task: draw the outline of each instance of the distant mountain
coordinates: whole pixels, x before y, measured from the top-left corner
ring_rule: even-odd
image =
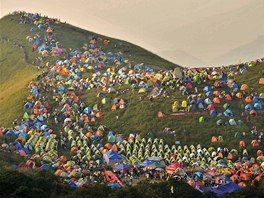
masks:
[[[176,63],[185,67],[203,66],[207,64],[200,59],[187,53],[187,52],[179,50],[163,50],[165,51],[160,51],[156,53],[158,54],[170,61]]]
[[[253,56],[253,59],[256,59],[264,57],[264,35],[262,35],[255,40],[249,43],[236,48],[222,55],[217,57],[209,63],[213,65],[216,64],[220,62],[224,65],[228,65],[242,61],[242,62],[251,61]]]

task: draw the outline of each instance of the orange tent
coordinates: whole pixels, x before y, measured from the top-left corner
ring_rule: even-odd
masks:
[[[212,136],[211,140],[212,144],[213,142],[217,142],[218,140],[216,136]]]
[[[259,80],[259,84],[260,84],[264,85],[264,78],[260,78]]]
[[[67,158],[66,157],[62,155],[59,159],[61,160],[59,161],[66,162],[67,160]]]
[[[87,132],[85,136],[88,138],[90,138],[93,134],[91,132]]]
[[[229,95],[231,94],[226,94],[225,97],[226,100],[231,101],[232,99],[233,98]]]
[[[95,122],[95,117],[92,117],[91,120],[91,122]]]
[[[106,143],[104,146],[105,148],[110,149],[112,148],[112,145],[110,143]]]
[[[220,104],[220,99],[217,97],[216,96],[213,100],[214,103],[219,104]]]
[[[211,80],[213,80],[213,76],[212,75],[208,75],[208,79]]]
[[[213,93],[217,98],[220,94],[220,92],[218,91],[214,91]]]
[[[94,134],[100,137],[103,136],[103,132],[100,130],[99,130]]]
[[[219,81],[216,81],[214,84],[215,87],[220,87],[221,85]]]
[[[259,146],[259,144],[257,140],[252,140],[251,143],[252,146],[255,147]]]
[[[18,151],[21,157],[22,155],[23,157],[27,155],[26,154],[24,150],[18,150]]]
[[[240,147],[245,147],[246,145],[244,141],[240,141],[239,144]]]
[[[232,160],[233,158],[233,156],[230,152],[227,157],[228,160]]]
[[[247,90],[249,88],[248,85],[244,84],[242,84],[240,90],[243,91]]]
[[[112,147],[112,149],[116,152],[118,152],[118,147],[115,143]]]
[[[27,96],[27,100],[32,100],[33,98],[33,94],[32,96],[31,94]]]
[[[238,185],[241,186],[245,187],[247,185],[243,182],[239,182]]]
[[[252,101],[250,96],[247,96],[245,99],[246,102],[249,103]]]
[[[58,176],[62,174],[64,171],[60,169],[58,169],[54,174]]]
[[[116,111],[117,108],[115,104],[114,104],[111,109],[112,111]]]
[[[120,105],[124,105],[125,103],[125,102],[122,98],[119,103]]]
[[[97,112],[96,115],[97,118],[99,118],[103,116],[105,114],[102,112]]]
[[[237,98],[242,98],[243,96],[241,92],[238,92],[236,95]]]
[[[243,174],[240,174],[240,179],[244,181],[248,181],[250,178],[249,179],[249,174],[245,173],[241,173]]]

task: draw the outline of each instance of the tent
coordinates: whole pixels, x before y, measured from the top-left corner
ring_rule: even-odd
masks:
[[[132,166],[128,164],[120,164],[114,167],[113,168],[118,170],[125,171],[131,168],[132,168]]]
[[[227,109],[224,111],[224,115],[228,117],[233,116],[233,112],[229,109]]]
[[[262,107],[261,103],[255,103],[254,106],[255,109],[260,110],[262,109]]]
[[[166,166],[165,170],[169,173],[173,173],[174,172],[179,168],[181,168],[180,164],[177,162],[175,162],[173,163],[168,166]]]
[[[142,166],[146,166],[150,165],[154,163],[154,161],[147,159],[146,160],[140,163],[139,165]]]
[[[244,84],[242,84],[240,90],[243,91],[247,90],[249,88],[248,85]]]
[[[139,89],[138,93],[145,93],[146,91],[146,89],[144,88],[140,88],[142,89]]]
[[[260,78],[259,80],[259,84],[264,85],[264,78]]]
[[[237,190],[242,188],[244,188],[232,182],[230,182],[230,183],[222,185],[216,188],[210,187],[200,187],[200,190],[203,192],[211,191],[215,193],[218,196],[220,196],[225,193],[230,193],[234,191],[235,190]]]
[[[234,119],[230,119],[229,122],[230,125],[232,126],[236,126],[237,124],[235,120]]]
[[[120,156],[117,152],[111,151],[107,151],[109,152],[105,152],[103,155],[103,158],[106,163],[111,166],[112,166],[117,163],[120,163],[122,160],[122,156]]]
[[[116,90],[114,88],[110,87],[108,90],[108,93],[116,93]]]

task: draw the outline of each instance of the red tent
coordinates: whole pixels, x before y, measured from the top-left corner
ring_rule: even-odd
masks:
[[[175,162],[171,164],[164,169],[168,172],[174,172],[179,168],[181,168],[181,165],[177,162]]]

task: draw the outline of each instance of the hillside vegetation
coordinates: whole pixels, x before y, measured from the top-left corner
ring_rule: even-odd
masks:
[[[0,126],[10,126],[13,120],[23,115],[23,101],[29,93],[27,86],[28,82],[36,77],[38,73],[37,69],[32,65],[25,62],[24,58],[23,49],[17,48],[8,43],[4,43],[2,40],[0,43],[0,53],[1,51],[0,60],[0,120]]]

